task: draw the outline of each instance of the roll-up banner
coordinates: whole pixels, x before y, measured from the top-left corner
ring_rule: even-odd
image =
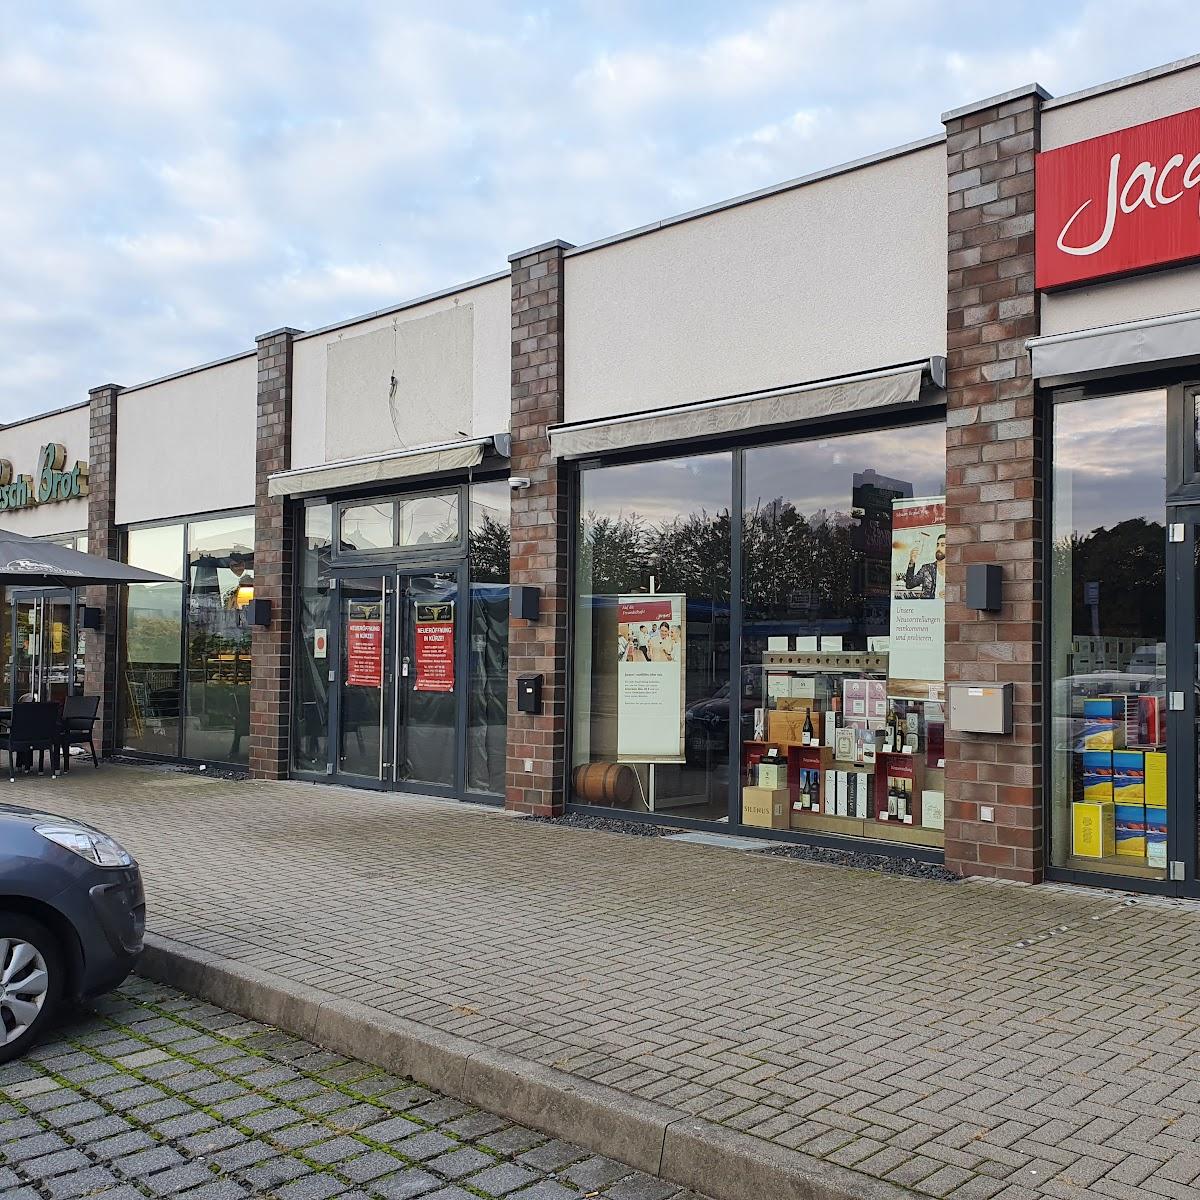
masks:
[[[648,595],[617,596],[617,645],[613,648],[618,657],[617,756],[621,762],[684,762],[684,716],[686,595]]]
[[[945,497],[894,500],[892,507],[892,593],[890,615],[889,659],[887,692],[890,697],[927,701],[944,700],[945,529]]]

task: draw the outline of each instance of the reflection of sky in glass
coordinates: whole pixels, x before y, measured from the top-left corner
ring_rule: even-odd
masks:
[[[581,473],[581,513],[610,517],[629,516],[635,513],[653,522],[671,521],[682,515],[705,510],[711,514],[729,509],[732,486],[732,456],[728,452],[590,470]]]
[[[832,512],[850,512],[854,475],[872,469],[879,475],[911,485],[913,496],[939,496],[945,492],[945,426],[941,422],[925,425],[864,432],[750,450],[746,456],[746,507],[751,510],[781,497],[792,501],[800,512],[811,514],[823,509]]]
[[[1124,520],[1140,516],[1160,524],[1165,520],[1165,393],[1159,391],[1060,403],[1054,410],[1054,482],[1055,537],[1065,536],[1070,530],[1084,535],[1098,528],[1110,528]]]

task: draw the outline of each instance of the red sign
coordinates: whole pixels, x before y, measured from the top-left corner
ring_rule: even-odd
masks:
[[[649,599],[645,601],[632,602],[625,600],[619,603],[618,621],[623,622],[673,620],[673,611],[671,598],[662,600]]]
[[[1036,210],[1036,287],[1046,289],[1200,258],[1200,112],[1199,108],[1039,154],[1035,164]]]
[[[376,688],[382,687],[382,657],[383,635],[382,622],[377,620],[352,620],[347,623],[346,631],[347,641],[347,667],[345,681],[347,685]]]
[[[448,602],[417,605],[414,632],[414,644],[416,677],[413,685],[414,691],[435,692],[452,692],[454,688],[454,631],[453,604]]]

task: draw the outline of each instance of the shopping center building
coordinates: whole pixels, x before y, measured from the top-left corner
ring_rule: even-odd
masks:
[[[0,428],[0,525],[156,570],[182,582],[71,592],[8,591],[4,618],[7,697],[101,694],[104,751],[243,767],[253,775],[433,794],[544,815],[574,809],[947,862],[954,871],[1034,882],[1050,878],[1197,895],[1197,527],[1200,517],[1200,56],[1058,99],[1032,84],[945,114],[934,137],[583,246],[552,240],[515,254],[493,275],[320,330],[273,329],[235,356],[136,386],[100,385],[82,402]]]

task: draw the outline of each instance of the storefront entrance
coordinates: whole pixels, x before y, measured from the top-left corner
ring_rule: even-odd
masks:
[[[333,775],[342,781],[361,785],[455,795],[465,790],[464,761],[465,689],[460,597],[464,591],[464,564],[423,565],[419,571],[340,575],[334,579],[336,623],[329,649],[335,697],[331,713],[336,758]]]
[[[1049,585],[1048,798],[1051,877],[1180,895],[1200,895],[1197,842],[1200,801],[1200,502],[1196,481],[1200,451],[1190,393],[1176,386],[1133,392],[1063,391],[1052,408],[1051,537],[1047,562]]]
[[[73,594],[65,589],[29,589],[10,591],[10,652],[7,663],[6,698],[10,705],[24,696],[39,700],[61,702],[66,696],[83,690],[84,659]]]

